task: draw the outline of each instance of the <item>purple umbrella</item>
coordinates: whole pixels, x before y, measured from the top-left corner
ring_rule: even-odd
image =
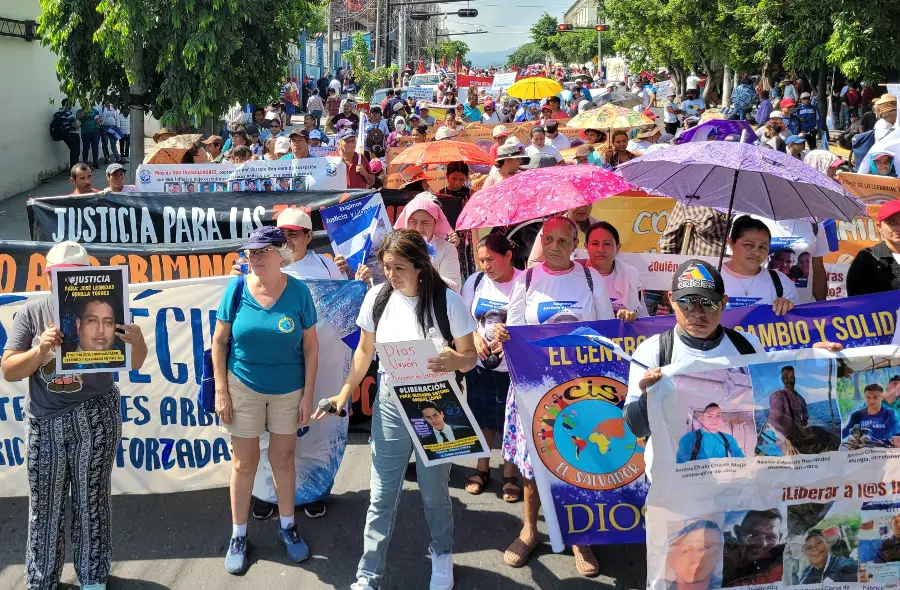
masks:
[[[627,181],[648,191],[673,198],[691,206],[705,206],[727,211],[729,230],[733,211],[754,214],[777,220],[812,218],[849,220],[866,213],[864,205],[844,190],[841,185],[799,160],[781,152],[744,143],[715,142],[691,142],[652,152],[620,165],[617,170]]]
[[[709,120],[683,132],[676,140],[677,144],[702,141],[724,141],[726,137],[732,135],[741,137],[743,132],[747,132],[743,137],[744,143],[754,143],[757,139],[756,133],[747,121],[737,120]]]

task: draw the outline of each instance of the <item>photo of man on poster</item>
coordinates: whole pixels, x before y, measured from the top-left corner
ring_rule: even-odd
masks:
[[[747,510],[739,524],[734,524],[733,531],[726,531],[723,555],[723,580],[722,587],[735,587],[762,584],[768,584],[781,581],[783,573],[783,557],[784,549],[782,529],[783,518],[777,508],[763,510]]]
[[[732,457],[741,458],[745,456],[736,439],[730,434],[721,431],[723,420],[722,411],[719,405],[715,403],[709,403],[695,418],[700,427],[684,435],[679,442],[675,461],[680,464],[695,460],[714,459]]]
[[[782,388],[771,393],[769,397],[769,414],[768,421],[777,434],[784,438],[788,447],[786,454],[814,454],[837,450],[840,444],[840,437],[820,426],[809,425],[809,411],[806,399],[795,389],[796,381],[796,372],[793,366],[789,365],[781,368]]]
[[[896,515],[891,520],[890,529],[891,527],[891,536],[883,540],[879,548],[873,561],[875,563],[885,563],[900,562],[900,515]]]
[[[884,389],[878,383],[870,383],[865,386],[863,394],[864,400],[864,406],[852,412],[841,433],[843,441],[842,448],[849,450],[854,450],[865,447],[900,447],[900,425],[894,410],[883,405]]]
[[[666,590],[710,590],[721,587],[721,579],[716,570],[720,562],[723,544],[721,531],[718,524],[710,520],[697,520],[682,528],[669,539],[666,554]]]
[[[451,442],[475,436],[474,430],[469,426],[465,426],[461,425],[455,426],[448,424],[445,420],[445,413],[432,402],[423,402],[419,406],[423,419],[428,423],[431,428],[431,433],[421,438],[423,447],[436,444]]]

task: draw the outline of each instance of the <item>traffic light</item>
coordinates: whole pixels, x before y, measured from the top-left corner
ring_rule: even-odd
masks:
[[[459,9],[457,13],[457,17],[472,18],[478,16],[478,10],[474,9]]]
[[[560,32],[570,32],[574,30],[574,26],[572,24],[564,23],[559,23],[557,29]]]
[[[610,30],[610,25],[608,24],[597,24],[594,29],[598,32],[606,32]]]

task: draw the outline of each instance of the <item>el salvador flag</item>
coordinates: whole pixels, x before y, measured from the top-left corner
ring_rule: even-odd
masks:
[[[448,73],[446,67],[444,67],[442,66],[439,71],[440,75],[444,78],[447,74]]]
[[[344,255],[350,268],[355,270],[366,261],[372,249],[373,235],[377,227],[383,205],[379,204],[376,206],[370,207],[362,211],[346,223],[335,230],[331,235],[331,239],[336,245],[339,252]]]

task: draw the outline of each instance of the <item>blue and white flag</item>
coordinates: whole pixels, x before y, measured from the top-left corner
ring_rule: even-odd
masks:
[[[448,73],[446,67],[444,67],[442,66],[439,71],[440,74],[442,78],[445,77],[446,77],[447,73]]]
[[[332,245],[333,251],[343,256],[352,270],[356,270],[360,264],[366,263],[372,253],[377,251],[383,238],[393,230],[380,194],[376,193],[369,196],[321,209],[322,220]]]

